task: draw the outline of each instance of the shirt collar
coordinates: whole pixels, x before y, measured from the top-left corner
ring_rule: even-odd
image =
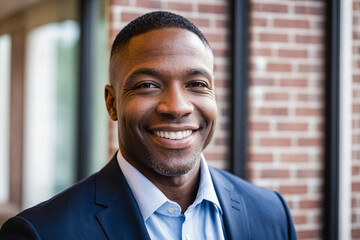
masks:
[[[166,202],[172,202],[149,180],[140,172],[128,162],[124,158],[119,150],[117,156],[118,163],[133,194],[137,202],[143,217],[144,222],[145,221]],[[221,214],[222,212],[212,181],[209,169],[203,154],[201,154],[200,173],[200,181],[197,196],[194,202],[190,207],[194,207],[198,204],[205,200],[212,202],[219,210]],[[151,196],[151,200],[149,200],[149,196]]]

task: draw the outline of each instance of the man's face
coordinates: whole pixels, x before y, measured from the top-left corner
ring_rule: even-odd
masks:
[[[210,141],[214,132],[217,109],[214,92],[213,71],[213,56],[211,52],[193,32],[176,28],[164,28],[155,30],[133,37],[124,49],[125,53],[114,64],[117,77],[115,87],[116,118],[118,119],[119,143],[121,152],[132,165],[142,172],[151,172],[165,176],[179,176],[187,173],[194,168],[199,161],[201,153]]]

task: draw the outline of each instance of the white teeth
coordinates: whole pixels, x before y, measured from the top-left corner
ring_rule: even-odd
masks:
[[[192,133],[191,129],[186,131],[169,132],[161,131],[155,131],[154,134],[159,137],[170,139],[181,139],[190,136]]]

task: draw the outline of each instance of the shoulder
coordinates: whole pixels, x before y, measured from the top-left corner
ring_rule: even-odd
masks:
[[[95,175],[92,175],[62,192],[50,199],[35,206],[23,211],[16,216],[8,220],[2,227],[0,231],[0,239],[17,239],[17,237],[24,236],[34,239],[47,239],[57,239],[51,237],[51,233],[62,238],[74,238],[67,234],[72,234],[70,230],[81,226],[85,219],[89,219],[88,224],[94,217],[94,213],[101,207],[94,205],[95,179]],[[63,231],[60,229],[67,229],[67,231]]]
[[[279,193],[262,187],[257,186],[234,175],[226,171],[210,167],[210,171],[213,179],[214,185],[216,185],[218,188],[222,186],[235,194],[240,195],[248,205],[255,205],[258,207],[264,207],[269,205],[276,206],[283,208],[283,204],[285,203]]]
[[[216,182],[230,184],[232,188],[241,194],[246,196],[248,195],[252,196],[253,195],[257,196],[261,195],[265,196],[274,194],[274,192],[268,189],[261,187],[255,185],[245,180],[226,171],[215,168],[209,167],[214,182]]]
[[[222,200],[222,204],[231,204],[232,199],[237,199],[237,201],[242,201],[246,212],[250,230],[255,238],[261,238],[267,234],[275,236],[280,236],[291,239],[296,239],[296,235],[293,223],[287,204],[281,195],[274,191],[261,187],[257,186],[242,179],[232,174],[225,171],[213,168],[210,168],[210,170],[217,193],[224,194],[230,194],[229,198],[222,196],[217,196]]]

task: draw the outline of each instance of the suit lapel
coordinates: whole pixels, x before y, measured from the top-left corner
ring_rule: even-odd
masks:
[[[117,163],[116,154],[113,158],[98,174],[96,180],[96,193],[95,200],[96,204],[102,205],[106,208],[96,215],[96,216],[105,233],[110,240],[121,239],[150,239],[148,234],[139,209],[130,189]]]
[[[223,216],[224,226],[227,238],[228,239],[244,239],[246,240],[251,239],[251,235],[249,225],[246,207],[243,197],[238,193],[234,190],[234,186],[228,181],[226,177],[218,172],[211,168],[210,170],[216,193],[223,211]]]

